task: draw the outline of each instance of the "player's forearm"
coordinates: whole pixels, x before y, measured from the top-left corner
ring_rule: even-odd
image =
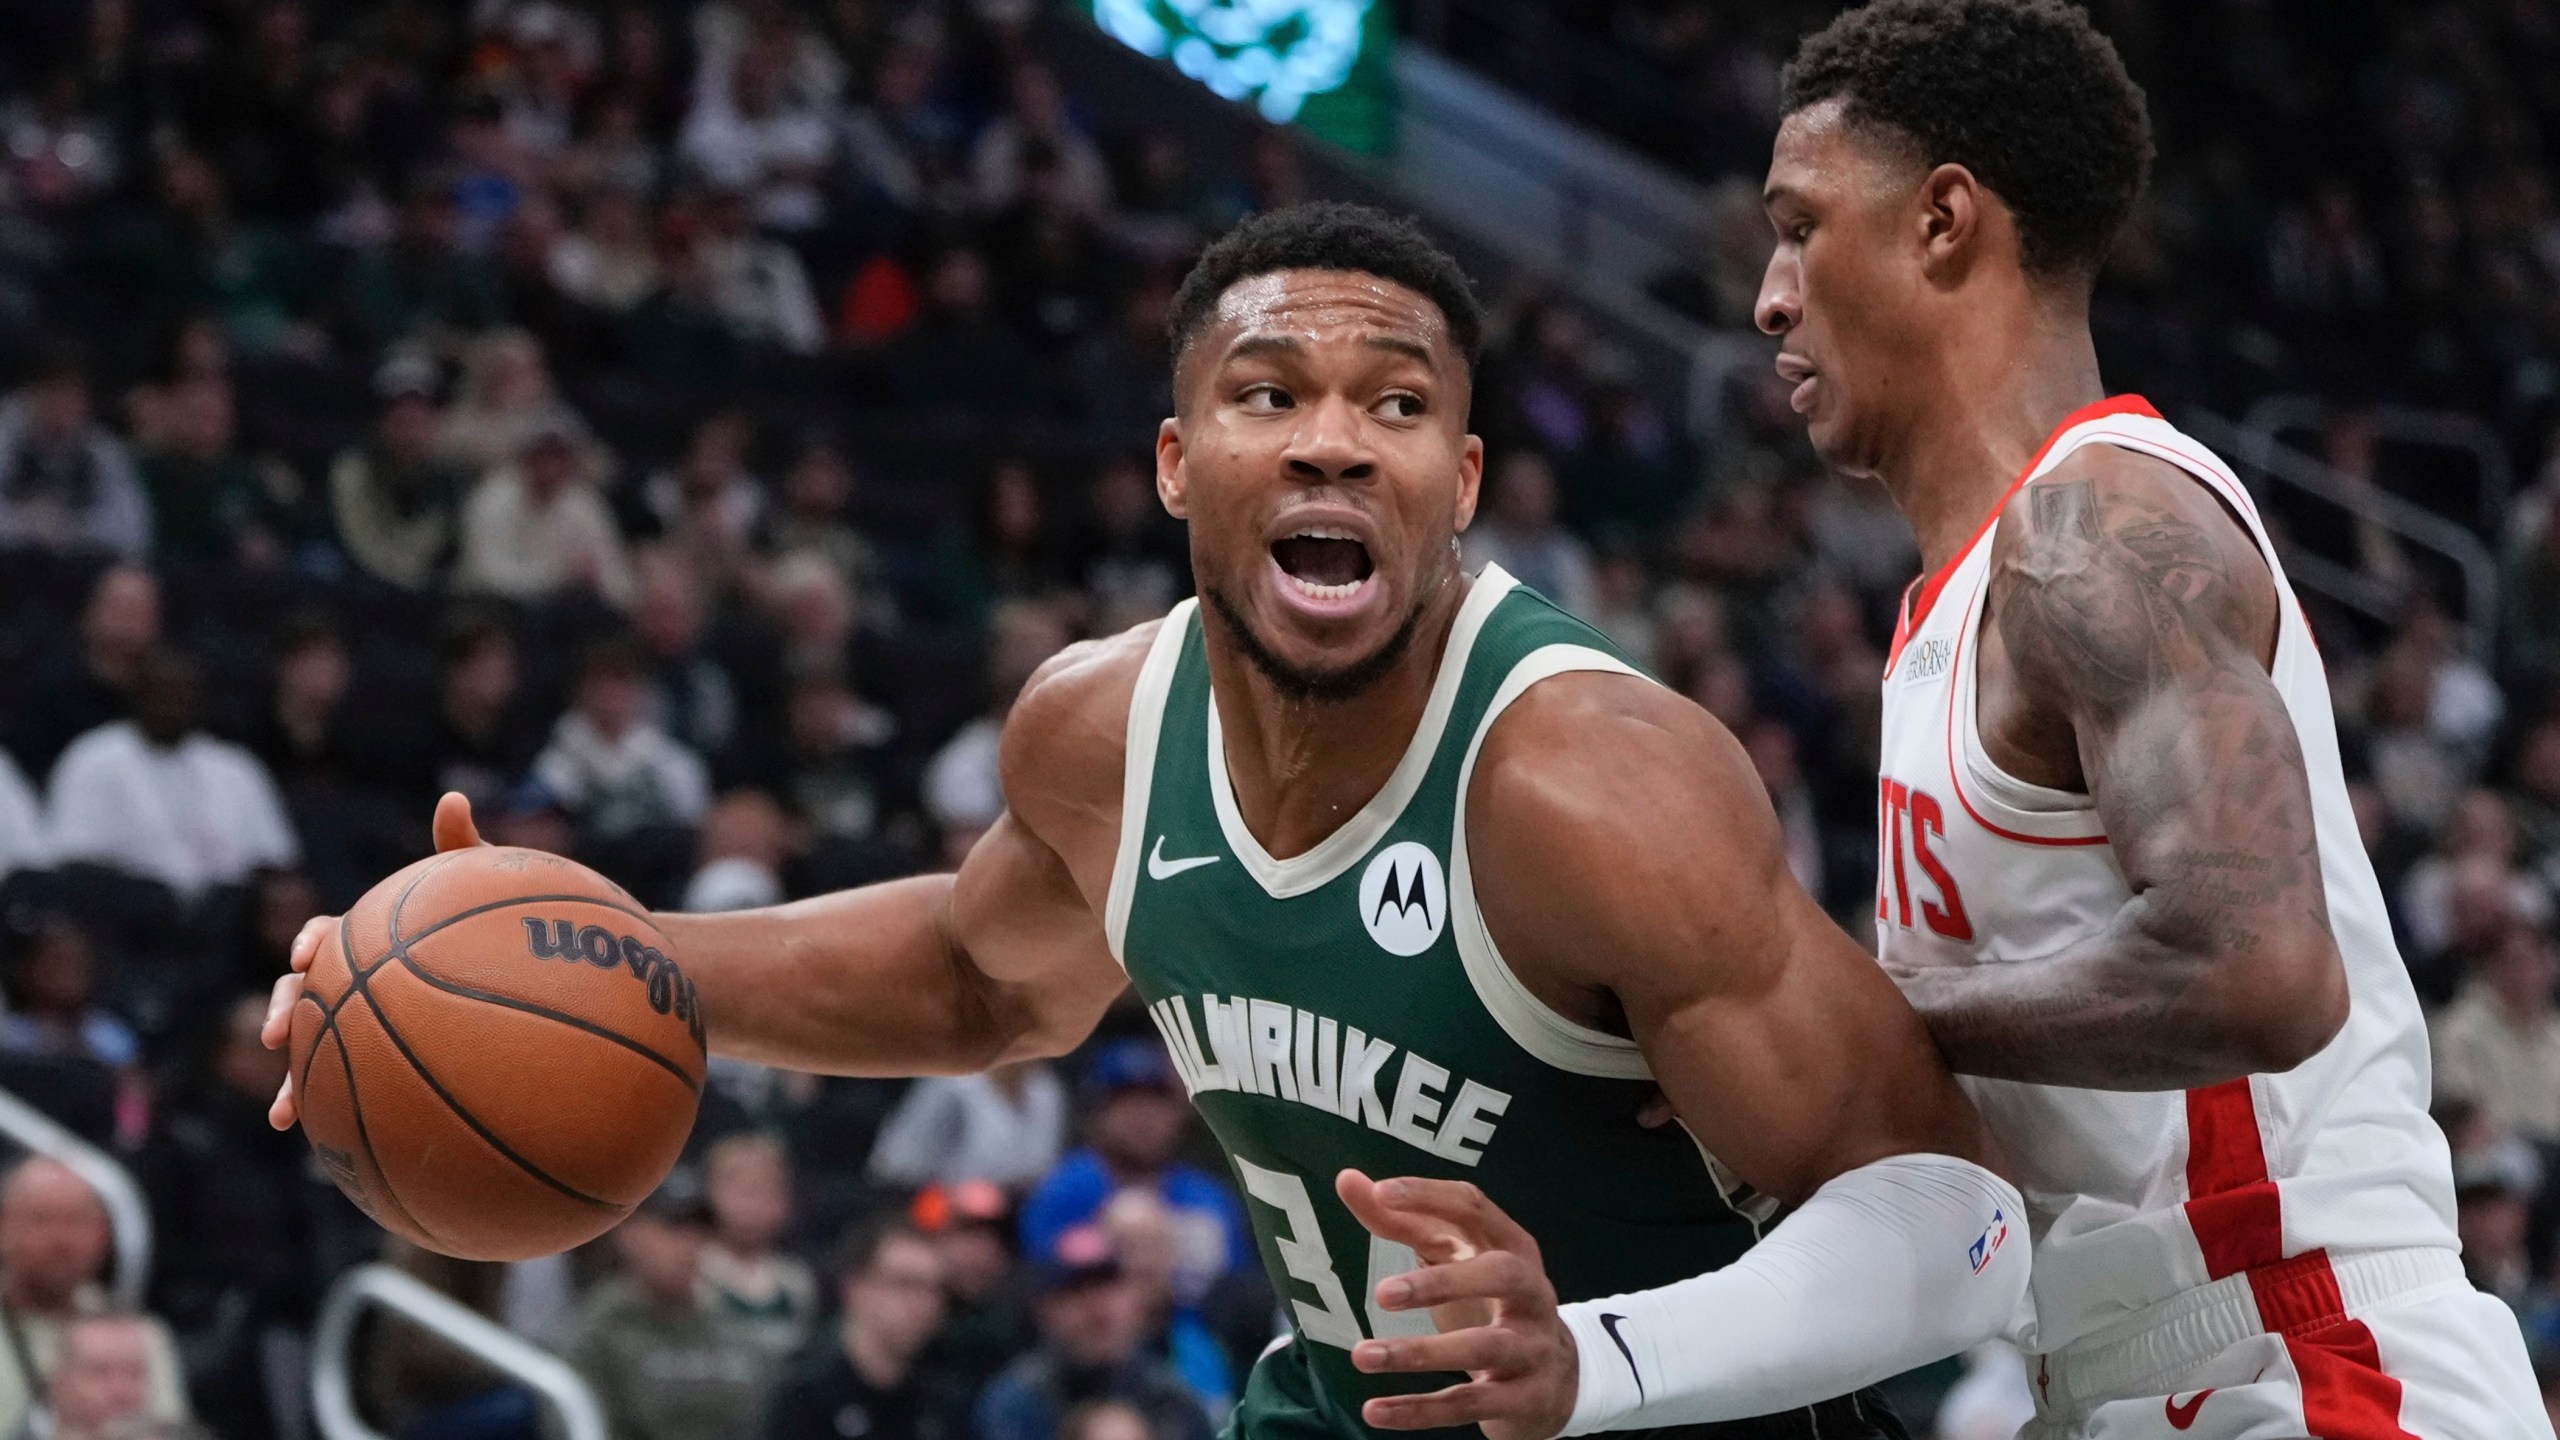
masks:
[[[935,875],[863,887],[768,909],[710,914],[661,913],[655,917],[697,989],[713,1052],[791,1068],[845,1074],[962,1073],[982,1068],[1005,1053],[1019,1024],[960,953],[951,935],[952,876]]]
[[[2167,914],[2166,896],[2138,896],[2110,928],[2055,955],[2025,962],[1890,969],[1955,1072],[2031,1083],[2109,1090],[2148,1091],[2199,1088],[2254,1074],[2287,1070],[2326,1044],[2342,1017],[2343,974],[2326,931],[2274,937],[2242,932],[2240,946],[2186,939],[2192,929]]]
[[[1661,1288],[1561,1307],[1578,1352],[1578,1399],[1564,1435],[1726,1421],[1793,1410],[1838,1396],[1968,1348],[2009,1329],[2027,1287],[2030,1243],[2017,1191],[1971,1162],[1934,1155],[1904,1155],[1854,1169],[1827,1183],[1741,1259],[1723,1269]]]

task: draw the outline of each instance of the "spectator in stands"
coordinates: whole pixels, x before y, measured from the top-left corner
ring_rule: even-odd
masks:
[[[358,250],[347,269],[342,303],[346,327],[371,346],[383,349],[448,331],[478,331],[500,322],[504,305],[496,276],[486,257],[467,250],[462,243],[463,218],[451,186],[430,175],[413,176],[390,241]]]
[[[1086,1402],[1068,1411],[1058,1422],[1058,1440],[1152,1440],[1153,1430],[1144,1414],[1124,1401],[1106,1399]]]
[[[870,1176],[885,1183],[913,1187],[980,1180],[1019,1190],[1040,1179],[1055,1165],[1063,1148],[1066,1125],[1066,1089],[1046,1062],[1028,1061],[997,1066],[977,1075],[924,1077],[911,1085],[881,1131],[868,1162]]]
[[[1481,513],[1463,538],[1469,569],[1495,564],[1576,616],[1590,618],[1599,609],[1589,547],[1558,523],[1555,477],[1550,462],[1536,451],[1520,450],[1508,455],[1494,470]]]
[[[157,1246],[151,1293],[156,1307],[183,1338],[196,1410],[219,1434],[244,1437],[279,1433],[278,1411],[300,1397],[275,1395],[265,1356],[305,1335],[321,1286],[319,1247],[324,1215],[343,1203],[315,1172],[304,1137],[268,1126],[265,1111],[284,1075],[288,1057],[260,1042],[264,994],[241,994],[223,1010],[221,1027],[196,1082],[172,1091],[157,1143],[145,1156]]]
[[[912,816],[913,772],[902,770],[897,722],[889,712],[855,695],[837,667],[807,668],[790,680],[786,699],[784,744],[771,782],[819,850],[841,855],[852,869],[883,858],[881,848],[897,846],[896,820]]]
[[[1115,455],[1097,468],[1085,491],[1086,504],[1071,570],[1095,609],[1089,629],[1102,634],[1115,633],[1164,614],[1192,588],[1187,537],[1181,525],[1165,512],[1155,490],[1151,472],[1127,455]]]
[[[2473,1286],[2521,1311],[2526,1305],[2532,1274],[2528,1245],[2532,1201],[2542,1185],[2545,1170],[2534,1151],[2511,1136],[2502,1136],[2484,1147],[2457,1155],[2454,1167],[2457,1230],[2463,1266]]]
[[[609,183],[588,192],[580,208],[578,223],[555,243],[548,258],[549,281],[564,295],[597,311],[619,316],[635,308],[659,286],[662,279],[648,214],[638,193]],[[610,102],[599,113],[630,114],[628,105]]]
[[[765,513],[765,489],[747,465],[754,438],[754,422],[743,409],[728,407],[714,412],[695,427],[684,454],[676,464],[652,475],[640,490],[641,514],[635,518],[634,530],[657,537],[694,567],[697,575],[713,592],[724,592],[737,581],[751,553]]]
[[[779,1360],[797,1351],[808,1339],[821,1307],[817,1280],[808,1263],[777,1248],[792,1219],[792,1178],[788,1157],[780,1141],[765,1132],[748,1132],[723,1137],[708,1148],[703,1159],[714,1222],[713,1235],[701,1258],[698,1288],[703,1303]]]
[[[2440,1012],[2430,1027],[2437,1094],[2475,1101],[2496,1124],[2525,1139],[2546,1145],[2560,1143],[2560,1004],[2555,1004],[2554,985],[2560,983],[2560,971],[2547,930],[2518,922],[2507,927],[2502,941],[2479,965],[2452,1005]]]
[[[2514,765],[2513,813],[2526,863],[2534,870],[2547,892],[2560,884],[2560,711],[2542,717],[2524,736],[2518,747]]]
[[[0,750],[0,881],[19,871],[50,869],[54,861],[52,844],[45,823],[40,799],[25,774],[5,750]]]
[[[426,772],[410,798],[411,809],[421,814],[444,790],[460,791],[479,808],[493,808],[532,761],[539,737],[521,712],[518,649],[513,632],[495,615],[463,612],[449,626],[440,646],[440,677],[433,738],[427,743]]]
[[[1060,587],[1066,579],[1057,532],[1037,475],[1028,463],[1015,457],[997,462],[978,491],[968,527],[948,527],[935,542],[934,610],[945,622],[974,629],[986,625],[995,606],[1007,600],[1042,600]]]
[[[838,1266],[842,1319],[834,1334],[822,1336],[793,1367],[768,1409],[765,1440],[958,1440],[963,1433],[961,1399],[949,1376],[921,1362],[945,1315],[944,1276],[940,1254],[928,1238],[905,1223],[886,1219],[857,1230],[845,1243]]]
[[[1073,639],[1063,618],[1052,606],[1020,602],[1002,607],[995,616],[988,666],[988,710],[954,735],[932,759],[924,777],[925,804],[941,832],[945,860],[955,865],[1004,809],[997,752],[1004,717],[1035,670]]]
[[[165,427],[159,443],[142,454],[141,475],[152,502],[155,551],[164,560],[191,563],[231,561],[248,568],[273,569],[284,562],[294,534],[258,465],[235,450],[236,415],[228,381],[204,378],[172,387],[165,409]]]
[[[105,1206],[87,1183],[59,1160],[33,1155],[19,1162],[0,1182],[0,1306],[21,1344],[0,1346],[0,1434],[22,1422],[34,1397],[62,1369],[66,1332],[79,1317],[97,1315],[111,1308],[102,1280],[110,1254],[112,1232]],[[188,1417],[188,1405],[175,1346],[166,1325],[147,1315],[134,1322],[144,1332],[146,1411],[155,1421],[174,1422]]]
[[[706,197],[699,209],[702,258],[710,272],[714,306],[736,335],[748,344],[803,356],[817,354],[826,340],[825,320],[800,257],[790,247],[757,231],[746,194],[726,189]]]
[[[115,1073],[132,1100],[142,1102],[141,1045],[131,1027],[96,1003],[97,956],[93,937],[65,916],[40,917],[22,942],[14,947],[6,977],[7,1014],[0,1015],[0,1051],[20,1056],[73,1058],[91,1062]]]
[[[178,651],[154,650],[136,670],[133,719],[115,721],[86,733],[65,752],[48,789],[48,826],[63,860],[101,863],[167,885],[185,897],[210,887],[242,884],[259,867],[293,865],[299,849],[272,779],[252,753],[197,729],[200,669]]]
[[[789,819],[771,796],[760,790],[746,789],[725,794],[709,811],[701,828],[697,869],[687,883],[681,909],[701,913],[760,908],[782,903],[786,899],[782,873],[790,840]]]
[[[372,437],[337,454],[328,473],[329,500],[340,544],[361,573],[407,590],[418,590],[441,578],[451,563],[458,543],[459,510],[473,475],[436,449],[440,419],[435,366],[423,356],[411,354],[388,361],[375,374],[374,389],[381,405]]]
[[[38,1425],[32,1417],[11,1434],[33,1440],[146,1440],[153,1436],[173,1434],[151,1415],[153,1332],[145,1322],[131,1315],[111,1311],[74,1318],[64,1326],[60,1341],[61,1361],[46,1389],[48,1423]]]
[[[2483,967],[2504,944],[2507,931],[2521,922],[2515,906],[2515,876],[2503,865],[2490,857],[2475,857],[2460,863],[2453,870],[2446,897],[2447,942],[2435,951],[2409,950],[2406,959],[2415,985],[2425,1003],[2439,1006],[2449,1001],[2470,975]]]
[[[2500,575],[2502,598],[2499,637],[2512,669],[2537,690],[2546,690],[2560,681],[2560,516],[2547,507],[2537,521],[2524,526],[2509,548]]]
[[[728,1318],[705,1307],[697,1296],[700,1261],[711,1236],[712,1213],[698,1176],[680,1169],[614,1231],[614,1248],[622,1269],[593,1288],[580,1306],[559,1346],[563,1355],[593,1386],[615,1440],[729,1440],[753,1432],[773,1367],[766,1353]]]
[[[150,504],[125,447],[94,420],[88,367],[75,353],[59,348],[42,361],[28,385],[0,403],[0,545],[36,546],[63,553],[101,553],[130,558],[142,555],[151,545]]]
[[[1013,1215],[1007,1193],[991,1181],[965,1181],[949,1185],[931,1184],[919,1191],[908,1212],[913,1225],[932,1240],[941,1259],[947,1303],[946,1319],[932,1346],[932,1366],[953,1378],[963,1393],[972,1395],[1032,1342],[1033,1334],[1022,1277],[1015,1262]]]
[[[1144,1298],[1125,1274],[1105,1232],[1088,1223],[1062,1233],[1051,1258],[1038,1263],[1035,1309],[1041,1343],[990,1381],[975,1405],[974,1424],[977,1440],[1058,1440],[1060,1419],[1075,1406],[1098,1399],[1121,1400],[1148,1418],[1150,1433],[1162,1440],[1207,1440],[1211,1426],[1207,1413],[1166,1363],[1147,1352]]]
[[[926,270],[925,305],[919,317],[886,348],[884,365],[894,398],[905,405],[938,411],[968,413],[974,395],[1030,393],[1040,377],[1029,348],[996,308],[994,282],[985,256],[975,248],[956,245],[937,256]]]
[[[1122,1261],[1124,1273],[1141,1296],[1147,1351],[1166,1362],[1207,1412],[1222,1417],[1235,1398],[1235,1371],[1204,1316],[1201,1305],[1206,1295],[1177,1293],[1179,1227],[1169,1208],[1150,1190],[1134,1187],[1119,1191],[1104,1208],[1098,1221]]]
[[[1255,1264],[1252,1244],[1239,1202],[1221,1181],[1176,1158],[1193,1113],[1169,1061],[1155,1041],[1125,1038],[1097,1049],[1084,1076],[1088,1144],[1071,1152],[1025,1199],[1021,1223],[1024,1251],[1035,1263],[1053,1258],[1067,1231],[1096,1221],[1115,1193],[1133,1187],[1152,1190],[1172,1210],[1178,1233],[1175,1259],[1177,1292],[1196,1298],[1227,1272]]]
[[[765,41],[752,41],[738,48],[734,64],[724,72],[708,63],[696,86],[696,101],[677,145],[687,166],[715,189],[744,192],[756,224],[782,234],[816,230],[827,215],[819,183],[833,158],[837,132],[819,108],[790,84],[788,55]]]
[[[1040,155],[1056,167],[1058,193],[1077,213],[1096,218],[1108,211],[1113,201],[1109,168],[1096,145],[1070,117],[1066,97],[1054,73],[1045,64],[1028,58],[1017,61],[1007,77],[1007,108],[981,131],[971,156],[972,198],[981,213],[992,214],[1008,208],[1022,193],[1028,170]]]
[[[78,626],[78,645],[41,652],[23,682],[14,688],[7,715],[10,748],[32,779],[47,777],[63,750],[81,734],[127,714],[143,658],[162,640],[160,585],[153,573],[137,565],[116,565],[102,572],[92,587]]]
[[[645,649],[652,673],[651,717],[668,735],[718,767],[731,758],[741,739],[741,717],[736,689],[727,671],[704,646],[705,602],[696,573],[683,552],[660,547],[645,550],[637,557],[638,595],[633,614],[634,631]]]
[[[455,578],[456,587],[533,604],[570,590],[584,590],[619,608],[633,598],[634,580],[619,530],[597,489],[597,477],[586,455],[584,433],[556,421],[532,432],[515,462],[492,471],[479,480],[463,507],[461,550]]]
[[[761,548],[781,558],[805,552],[821,557],[839,573],[855,602],[855,613],[864,624],[893,625],[898,615],[876,546],[848,519],[855,483],[854,471],[843,450],[821,431],[803,435],[797,452],[782,475],[780,506],[768,516]]]
[[[2521,923],[2547,925],[2553,914],[2552,896],[2536,878],[2516,870],[2519,834],[2506,802],[2496,791],[2474,787],[2458,801],[2438,837],[2436,849],[2413,865],[2399,889],[2400,917],[2412,950],[2424,955],[2439,951],[2451,942],[2450,895],[2454,878],[2467,860],[2483,859],[2510,873],[2509,910]]]
[[[441,418],[437,443],[440,453],[477,474],[515,460],[539,436],[562,432],[575,437],[583,451],[591,447],[583,419],[559,396],[540,340],[522,329],[497,329],[477,339],[467,353],[457,397]],[[595,469],[598,457],[589,455],[589,469]]]
[[[710,803],[709,778],[702,761],[647,719],[647,668],[637,645],[619,638],[591,645],[579,663],[573,706],[555,726],[549,745],[534,762],[532,776],[576,818],[582,834],[615,839],[655,827],[688,826],[700,820]]]

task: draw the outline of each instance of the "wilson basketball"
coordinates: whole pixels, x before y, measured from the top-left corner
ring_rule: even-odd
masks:
[[[706,1057],[695,992],[644,910],[616,885],[576,862],[526,849],[485,846],[442,853],[401,870],[372,889],[344,917],[337,942],[315,958],[293,1016],[291,1057],[305,1130],[326,1172],[382,1227],[444,1255],[477,1260],[520,1259],[557,1252],[602,1234],[652,1191],[673,1167],[694,1123]]]

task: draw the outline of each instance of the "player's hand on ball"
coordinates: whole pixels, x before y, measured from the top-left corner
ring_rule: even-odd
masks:
[[[262,1041],[268,1049],[281,1049],[291,1040],[293,1008],[303,989],[304,977],[322,945],[335,943],[341,917],[320,915],[306,922],[290,948],[288,972],[275,982],[261,1032]],[[456,791],[441,796],[433,818],[432,835],[438,853],[483,844],[472,817],[468,799]],[[278,1130],[291,1129],[299,1120],[299,1110],[290,1068],[269,1111],[270,1124]]]
[[[1467,1381],[1424,1394],[1372,1398],[1363,1404],[1362,1419],[1380,1429],[1407,1430],[1479,1423],[1489,1440],[1552,1440],[1570,1418],[1578,1393],[1578,1355],[1534,1239],[1472,1183],[1407,1177],[1377,1181],[1348,1169],[1337,1178],[1337,1193],[1371,1233],[1413,1248],[1423,1268],[1379,1282],[1377,1304],[1387,1311],[1430,1310],[1441,1334],[1364,1340],[1351,1351],[1354,1366],[1367,1373],[1465,1372]]]

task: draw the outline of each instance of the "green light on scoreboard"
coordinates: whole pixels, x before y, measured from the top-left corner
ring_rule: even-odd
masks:
[[[1166,62],[1224,98],[1249,105],[1274,123],[1296,124],[1346,147],[1371,152],[1384,150],[1392,139],[1394,102],[1389,0],[1082,0],[1100,29],[1129,48]]]

